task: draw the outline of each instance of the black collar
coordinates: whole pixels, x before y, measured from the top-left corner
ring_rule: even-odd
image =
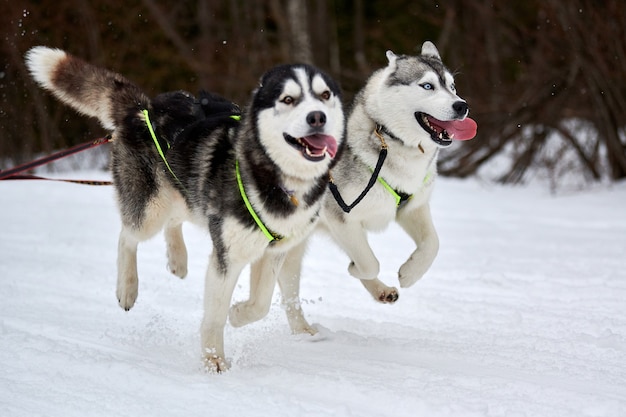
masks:
[[[388,129],[383,125],[378,123],[376,123],[375,128],[376,131],[383,134],[394,140],[396,140],[400,142],[403,142],[400,138],[396,136]]]
[[[387,128],[383,125],[379,123],[375,123],[375,131],[379,134],[384,134],[389,137],[389,138],[400,142],[404,145],[404,141],[395,135]],[[418,149],[423,153],[425,153],[424,149],[421,144],[418,144]]]

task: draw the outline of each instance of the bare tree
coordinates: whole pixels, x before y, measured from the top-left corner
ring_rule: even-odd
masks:
[[[287,12],[291,38],[291,58],[296,61],[311,64],[313,63],[313,57],[309,32],[308,27],[308,13],[306,0],[287,0]]]
[[[24,0],[17,2],[5,0],[0,21],[0,164],[9,165],[36,152],[45,152],[102,134],[95,122],[77,116],[34,85],[23,64],[23,54],[30,46],[42,44],[61,48],[126,75],[151,94],[176,89],[208,89],[243,103],[263,72],[274,64],[295,61],[310,62],[328,70],[340,81],[347,101],[362,85],[372,69],[385,65],[384,50],[391,49],[400,53],[415,53],[425,39],[435,40],[447,65],[458,74],[457,84],[479,126],[477,139],[458,144],[440,156],[440,173],[464,178],[489,167],[498,156],[507,155],[511,162],[497,177],[504,182],[521,182],[535,167],[548,171],[555,185],[561,176],[574,170],[589,180],[626,178],[626,9],[620,0],[593,0],[504,2],[451,0],[447,2],[392,0],[381,2],[322,0],[314,2],[303,0],[219,0],[211,1],[145,0],[121,3],[102,0]]]
[[[557,0],[499,8],[487,2],[475,2],[465,10],[459,26],[476,35],[460,48],[451,45],[452,57],[461,56],[465,64],[465,72],[483,75],[471,78],[469,100],[479,124],[479,137],[442,156],[440,170],[444,175],[471,176],[496,156],[507,151],[512,158],[511,166],[499,176],[502,182],[522,182],[529,167],[543,166],[564,173],[564,168],[580,170],[583,176],[596,180],[604,175],[612,179],[626,178],[626,157],[624,137],[626,106],[626,35],[626,11],[617,0],[600,3],[589,0],[581,0],[564,3]],[[553,154],[568,155],[568,161],[554,161]],[[484,25],[485,21],[500,23]]]

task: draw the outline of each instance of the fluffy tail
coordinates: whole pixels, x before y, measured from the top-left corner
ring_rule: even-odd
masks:
[[[59,49],[38,46],[30,49],[25,56],[27,66],[33,77],[40,86],[49,91],[59,100],[85,115],[97,118],[106,129],[112,130],[121,125],[130,112],[137,112],[149,108],[150,100],[138,87],[119,74],[94,66]]]

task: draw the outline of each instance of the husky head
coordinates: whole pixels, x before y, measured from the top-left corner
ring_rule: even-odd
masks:
[[[309,65],[281,65],[266,73],[261,80],[261,84],[255,93],[252,105],[253,117],[255,117],[257,133],[263,147],[273,161],[288,175],[304,179],[316,178],[326,173],[333,162],[343,141],[345,127],[339,87],[335,81],[324,73]]]
[[[416,56],[396,55],[391,51],[387,51],[388,66],[379,73],[373,86],[374,90],[367,92],[365,97],[367,110],[374,120],[387,128],[391,133],[400,138],[409,146],[418,146],[426,138],[430,138],[434,144],[440,147],[450,146],[453,139],[464,140],[473,138],[476,133],[476,123],[468,117],[469,108],[465,100],[458,96],[455,87],[453,75],[442,63],[438,50],[432,42],[427,41],[422,45],[421,55]]]

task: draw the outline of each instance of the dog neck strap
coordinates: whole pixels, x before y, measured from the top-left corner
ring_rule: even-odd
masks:
[[[377,132],[377,135],[382,134],[384,134],[388,136],[392,139],[402,142],[402,140],[389,131],[384,125],[377,123],[376,122],[375,132]]]
[[[385,143],[384,146],[381,150],[379,156],[376,166],[368,183],[359,196],[349,205],[343,200],[337,187],[333,180],[332,175],[329,178],[329,188],[336,201],[345,213],[349,213],[367,194],[376,182],[380,171],[387,155],[387,148]]]
[[[346,204],[339,192],[331,176],[329,183],[329,187],[333,196],[338,204],[344,212],[348,213],[366,196],[377,180],[393,196],[396,202],[396,205],[399,209],[405,203],[411,199],[413,195],[399,191],[390,186],[383,178],[379,176],[381,169],[387,155],[387,149],[388,147],[382,133],[388,134],[392,139],[400,140],[392,134],[380,124],[376,124],[374,133],[381,142],[381,149],[376,166],[372,171],[372,175],[368,183],[363,191],[351,205]],[[432,176],[429,170],[423,181],[424,184],[428,183]],[[420,144],[419,149],[424,152]]]
[[[236,173],[236,177],[240,193],[246,207],[257,225],[261,230],[266,237],[270,242],[277,241],[283,239],[284,237],[269,231],[253,208],[246,194],[240,172],[238,160],[236,160],[235,163]]]
[[[186,189],[182,183],[173,171],[169,164],[161,147],[157,138],[151,122],[149,117],[149,113],[147,109],[144,109],[143,112],[146,124],[154,143],[157,150],[160,156],[167,168],[169,172],[183,190],[186,192]],[[169,148],[169,142],[168,145],[168,150]]]
[[[404,144],[403,140],[396,136],[388,129],[383,125],[378,123],[376,123],[375,132],[379,137],[383,134],[384,134],[390,137],[390,138],[400,142]],[[418,144],[418,149],[423,153],[425,153],[424,149],[421,144]]]
[[[379,174],[387,155],[387,145],[383,136],[379,133],[378,126],[374,133],[377,135],[381,143],[381,148],[377,162],[369,181],[365,188],[357,198],[349,206],[342,198],[336,185],[333,180],[332,174],[329,179],[329,187],[332,194],[338,204],[345,213],[349,213],[367,194],[376,182],[379,177]]]

